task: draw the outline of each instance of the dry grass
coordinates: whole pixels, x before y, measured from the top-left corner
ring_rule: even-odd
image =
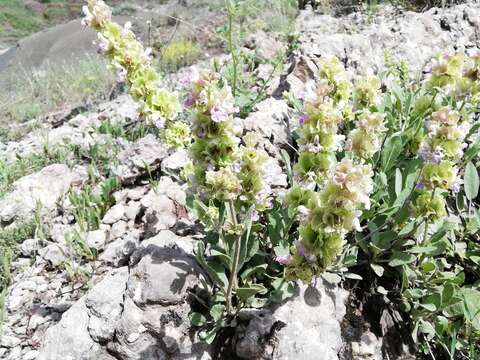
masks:
[[[46,65],[34,70],[22,68],[12,68],[0,74],[0,138],[9,139],[19,136],[13,133],[16,125],[49,113],[73,106],[92,99],[99,100],[106,98],[114,83],[113,75],[107,70],[105,61],[97,57],[88,56],[83,59],[74,61],[66,62],[62,65]]]

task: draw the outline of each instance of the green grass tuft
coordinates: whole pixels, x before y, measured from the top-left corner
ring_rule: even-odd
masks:
[[[180,39],[172,42],[164,48],[162,50],[162,55],[161,62],[163,66],[167,70],[171,71],[175,71],[182,67],[192,65],[201,55],[201,50],[199,46],[193,42],[189,40],[184,39]]]

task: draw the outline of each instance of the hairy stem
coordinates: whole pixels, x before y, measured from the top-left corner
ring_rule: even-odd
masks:
[[[229,280],[226,296],[226,301],[227,313],[231,315],[232,313],[232,293],[235,286],[236,288],[238,268],[241,246],[241,236],[237,236],[235,240],[234,249],[234,256],[231,270]],[[237,225],[238,226],[234,203],[231,199],[228,204],[231,221],[236,231]]]

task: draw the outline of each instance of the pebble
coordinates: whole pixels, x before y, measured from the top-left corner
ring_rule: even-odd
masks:
[[[17,360],[21,359],[21,355],[22,351],[20,346],[16,346],[10,353],[9,360]]]
[[[86,237],[86,242],[89,247],[97,249],[103,249],[107,241],[107,236],[105,231],[103,230],[96,230],[94,231],[89,231]]]
[[[103,219],[102,222],[106,224],[112,224],[120,220],[123,216],[125,212],[125,210],[124,205],[120,204],[117,204],[108,210]]]
[[[39,354],[39,351],[35,350],[31,350],[24,354],[23,356],[23,360],[32,360],[36,359]]]
[[[130,201],[127,206],[125,210],[125,214],[128,220],[134,220],[140,211],[140,203],[136,201]]]
[[[21,342],[22,341],[18,338],[14,336],[8,335],[3,335],[0,342],[1,346],[7,348],[13,348],[20,344]]]
[[[121,220],[112,225],[111,231],[111,235],[113,239],[119,238],[123,236],[126,233],[127,229],[127,222]]]
[[[55,267],[56,267],[63,263],[66,259],[66,257],[62,248],[57,244],[52,244],[43,248],[38,251],[40,256],[47,261],[48,261]]]
[[[137,200],[141,199],[146,192],[147,192],[147,188],[145,187],[139,187],[131,189],[128,191],[128,195],[127,197],[132,200]]]
[[[47,322],[48,321],[47,318],[44,317],[38,314],[35,314],[31,316],[29,323],[30,328],[35,330],[37,327]]]
[[[33,255],[38,249],[40,245],[38,239],[26,239],[20,246],[20,250],[22,254],[23,255],[28,257],[29,256]]]

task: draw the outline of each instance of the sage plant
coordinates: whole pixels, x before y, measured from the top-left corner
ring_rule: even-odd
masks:
[[[268,163],[269,157],[266,152],[257,148],[258,139],[254,133],[243,134],[236,132],[233,115],[239,109],[235,106],[231,88],[222,78],[220,74],[206,70],[199,71],[194,68],[186,80],[190,84],[191,90],[185,102],[186,105],[192,108],[192,129],[193,143],[190,149],[193,167],[190,182],[193,190],[202,204],[196,204],[204,210],[200,212],[203,223],[216,224],[216,230],[223,242],[223,248],[231,258],[228,285],[223,291],[225,296],[227,313],[232,315],[234,305],[232,301],[233,292],[238,288],[238,276],[243,236],[260,217],[260,213],[271,206],[271,187],[268,181],[269,177],[265,167]],[[225,219],[218,218],[222,212],[226,213]]]
[[[286,266],[286,276],[290,279],[300,279],[305,282],[311,281],[313,277],[318,276],[334,263],[345,242],[346,236],[350,231],[361,231],[359,220],[363,209],[369,209],[370,205],[369,195],[373,190],[372,167],[363,160],[370,159],[380,148],[381,137],[385,130],[382,114],[369,112],[368,107],[378,101],[379,81],[373,75],[356,81],[357,88],[352,87],[347,75],[340,62],[336,57],[329,57],[320,63],[320,79],[316,94],[305,100],[305,115],[301,117],[298,133],[299,158],[295,168],[297,184],[288,194],[286,198],[287,205],[296,210],[299,221],[299,237],[292,248],[291,255],[277,260]],[[344,146],[345,135],[341,133],[347,121],[358,126],[348,136],[348,143]],[[351,152],[349,156],[344,156],[339,163],[336,154],[344,149]],[[357,114],[353,113],[352,103],[358,108]]]
[[[88,5],[83,6],[84,17],[81,23],[97,31],[97,51],[110,59],[111,65],[115,71],[117,81],[124,83],[128,86],[130,93],[135,100],[140,103],[140,111],[148,123],[153,124],[160,129],[164,129],[166,124],[176,118],[181,109],[177,94],[161,87],[161,78],[151,64],[151,48],[146,48],[136,39],[135,35],[131,30],[131,23],[127,22],[123,27],[112,21],[111,9],[101,0],[88,0]]]

